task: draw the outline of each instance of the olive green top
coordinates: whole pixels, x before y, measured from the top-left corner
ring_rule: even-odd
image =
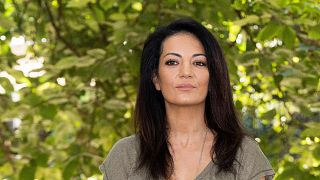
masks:
[[[217,169],[217,165],[211,162],[197,175],[196,180],[254,180],[258,180],[264,176],[268,179],[272,179],[274,172],[268,160],[263,153],[259,147],[256,141],[246,136],[243,140],[241,147],[237,153],[236,158],[240,163],[241,165],[237,165],[240,164],[235,162],[236,176],[231,173],[225,173],[223,172],[216,174]],[[114,145],[107,157],[105,161],[99,167],[100,171],[104,174],[103,179],[106,180],[140,180],[151,179],[148,175],[147,171],[143,168],[137,171],[136,170],[137,161],[139,150],[139,138],[135,135],[130,136],[120,140]]]

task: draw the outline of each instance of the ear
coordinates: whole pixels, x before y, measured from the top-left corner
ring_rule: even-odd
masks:
[[[154,85],[156,89],[156,90],[160,91],[161,90],[159,82],[159,80],[156,74],[154,72],[152,79]]]

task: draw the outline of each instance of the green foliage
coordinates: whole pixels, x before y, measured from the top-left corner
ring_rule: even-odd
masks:
[[[218,39],[224,51],[229,67],[236,106],[241,114],[243,122],[251,133],[260,140],[260,145],[272,164],[277,173],[275,179],[319,179],[320,175],[320,105],[319,101],[320,81],[320,40],[320,11],[319,1],[305,0],[290,1],[286,0],[253,1],[241,0],[198,1],[188,0],[153,1],[131,0],[43,0],[37,1],[5,0],[0,2],[0,167],[0,179],[73,179],[102,178],[98,168],[115,141],[134,132],[131,121],[134,105],[138,80],[139,60],[144,40],[159,25],[165,24],[179,17],[190,16],[202,22]],[[21,36],[25,37],[28,45],[26,53],[15,55],[10,47],[11,38]],[[26,63],[33,64],[33,68],[28,70]]]

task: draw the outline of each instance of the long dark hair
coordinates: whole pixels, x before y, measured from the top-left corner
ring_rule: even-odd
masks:
[[[241,144],[244,133],[241,125],[237,116],[233,101],[227,66],[221,49],[217,41],[207,29],[195,20],[187,18],[188,19],[180,19],[173,22],[166,26],[158,28],[149,36],[145,42],[141,58],[140,75],[140,81],[134,118],[135,125],[140,142],[140,155],[137,169],[144,167],[148,170],[153,179],[157,179],[160,177],[169,178],[173,171],[173,160],[168,147],[168,138],[166,114],[164,99],[161,93],[155,89],[152,79],[155,74],[157,74],[162,46],[162,44],[166,38],[180,32],[186,32],[195,35],[202,44],[204,48],[207,59],[209,74],[209,86],[205,104],[205,123],[210,130],[215,133],[215,142],[211,150],[212,161],[218,166],[218,172],[222,171],[235,173],[233,166],[237,152]]]

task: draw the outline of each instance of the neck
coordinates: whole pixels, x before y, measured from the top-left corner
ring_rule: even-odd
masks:
[[[202,104],[191,106],[179,106],[167,103],[166,104],[166,111],[169,134],[174,133],[172,134],[181,135],[194,135],[203,133],[206,129],[204,109],[205,109],[204,104]]]

